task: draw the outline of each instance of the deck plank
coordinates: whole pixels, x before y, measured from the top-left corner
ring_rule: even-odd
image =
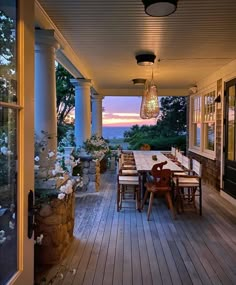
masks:
[[[236,209],[225,200],[215,191],[205,185],[203,187],[203,216],[201,217],[194,211],[190,210],[177,216],[177,220],[173,219],[163,199],[155,199],[150,219],[147,222],[147,205],[141,214],[134,209],[123,208],[118,214],[116,210],[116,179],[115,172],[109,171],[102,175],[102,182],[100,192],[96,193],[79,195],[76,200],[74,239],[66,257],[62,263],[65,267],[63,272],[65,277],[62,281],[58,281],[57,285],[150,285],[162,284],[166,285],[179,284],[201,284],[205,285],[216,284],[236,284]],[[58,270],[58,266],[48,271],[48,277],[53,275]],[[74,277],[69,271],[74,268],[78,269]]]

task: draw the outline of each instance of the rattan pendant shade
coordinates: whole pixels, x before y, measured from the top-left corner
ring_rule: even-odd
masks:
[[[147,80],[146,82],[144,92],[142,99],[140,111],[140,117],[143,119],[147,119],[154,118],[158,117],[160,110],[159,105],[157,92],[157,88],[155,84],[154,85],[153,77],[152,80],[148,82]]]

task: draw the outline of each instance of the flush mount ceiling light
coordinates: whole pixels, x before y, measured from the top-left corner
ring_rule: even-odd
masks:
[[[138,54],[140,55],[136,55],[137,64],[143,66],[148,66],[153,65],[156,57],[154,54]]]
[[[177,7],[177,0],[142,0],[142,1],[144,5],[146,14],[150,15],[148,16],[158,17],[162,17],[167,16],[175,12],[175,11]]]
[[[132,79],[134,85],[144,85],[146,81],[146,79],[140,78],[134,78],[136,79]]]

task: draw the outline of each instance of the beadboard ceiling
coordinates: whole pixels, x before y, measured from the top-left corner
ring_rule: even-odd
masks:
[[[127,95],[139,93],[137,87],[133,86],[132,78],[151,78],[152,67],[137,66],[135,55],[141,52],[153,52],[160,61],[156,60],[153,67],[154,77],[160,90],[179,90],[187,96],[187,90],[197,82],[236,58],[236,0],[179,0],[176,12],[168,17],[154,18],[145,14],[143,5],[141,0],[39,0],[38,2],[73,50],[81,63],[80,71],[83,76],[92,80],[97,92],[103,95]]]

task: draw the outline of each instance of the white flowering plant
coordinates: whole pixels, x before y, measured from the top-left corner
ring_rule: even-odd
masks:
[[[7,134],[4,130],[0,129],[0,185],[3,185],[8,183],[8,178],[9,172],[8,174],[9,165],[9,161],[12,165],[13,168],[14,166],[15,161],[13,158],[14,145],[12,145],[12,142],[8,139],[11,134]]]
[[[83,186],[82,171],[79,158],[76,159],[73,155],[67,156],[62,152],[56,151],[58,152],[48,149],[48,141],[52,137],[46,132],[42,132],[43,136],[40,140],[35,140],[35,170],[37,174],[35,177],[36,185],[42,186],[42,181],[51,181],[53,186],[55,184],[54,189],[48,189],[38,190],[36,186],[36,203],[40,205],[42,203],[48,201],[52,198],[56,197],[62,201],[67,195],[72,193],[77,186],[81,187]],[[43,166],[41,167],[40,159],[44,160]],[[74,174],[74,169],[77,168],[76,174]],[[37,185],[37,178],[40,181]],[[55,186],[60,185],[62,186]]]
[[[84,142],[84,148],[87,153],[92,155],[95,158],[100,160],[104,157],[108,155],[109,155],[110,151],[108,143],[105,139],[96,135],[93,135],[92,137]]]

